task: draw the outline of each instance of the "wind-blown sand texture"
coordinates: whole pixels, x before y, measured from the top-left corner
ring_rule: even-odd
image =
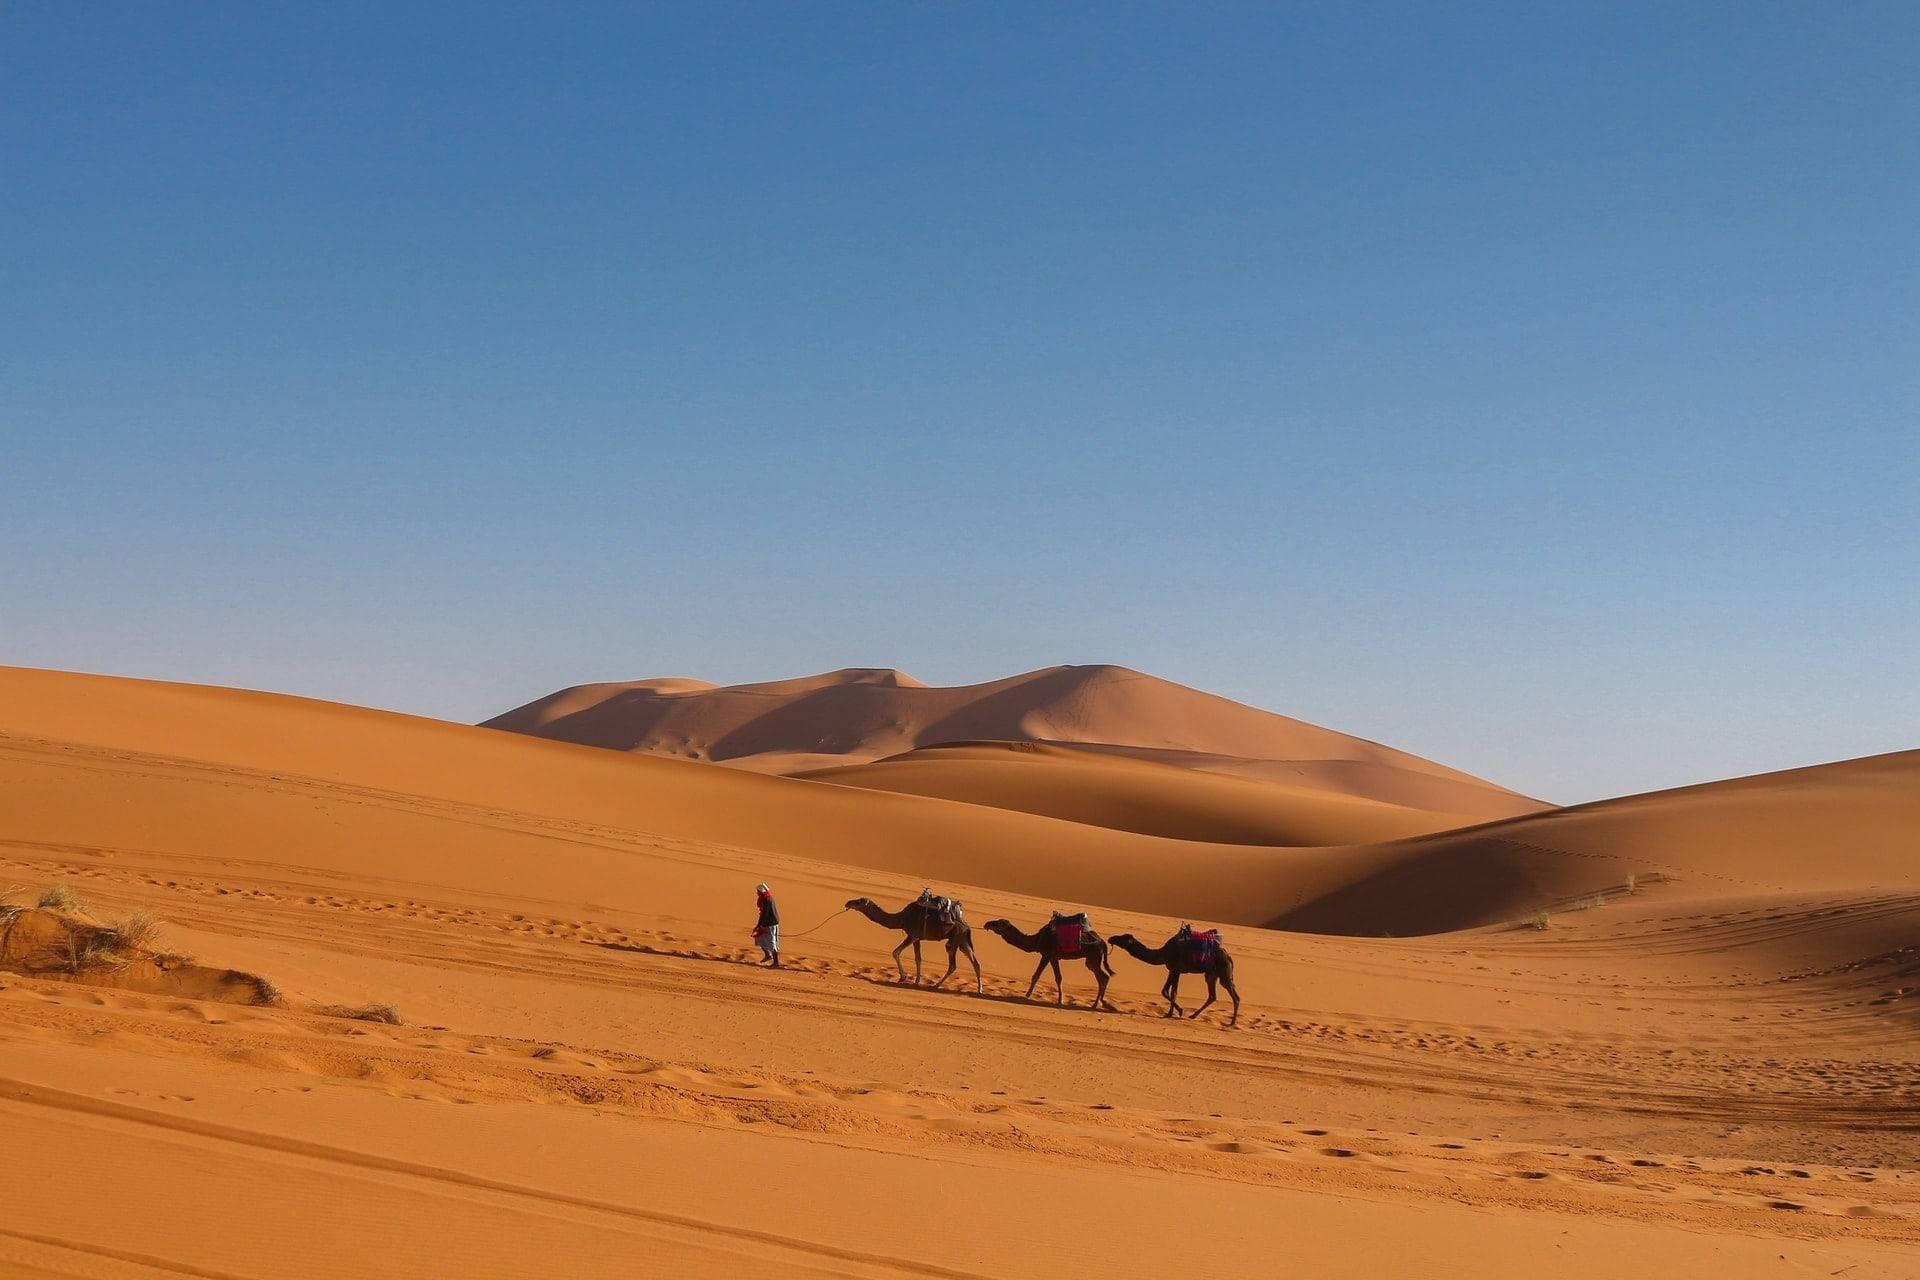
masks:
[[[1920,1255],[1920,857],[1920,751],[1520,816],[1458,831],[1310,845],[1328,795],[1205,790],[1226,779],[1076,748],[925,750],[826,785],[271,695],[0,668],[0,887],[67,883],[102,920],[146,910],[197,966],[270,978],[283,995],[271,1006],[0,968],[0,1274],[43,1276],[734,1275],[773,1265],[794,1276],[1275,1275],[1908,1277]],[[1113,1014],[1090,1013],[1087,973],[1068,965],[1069,1010],[1021,1000],[1032,962],[977,926],[998,914],[1031,928],[1053,907],[1087,907],[1099,928],[1159,940],[1183,918],[1226,926],[1245,1003],[1239,1029],[1161,1019],[1160,972],[1117,956]],[[964,899],[987,976],[986,996],[901,988],[887,955],[897,937],[837,909],[855,894],[898,904],[930,881]],[[788,972],[751,965],[752,884],[771,881],[786,916]],[[1056,794],[992,772],[1006,754],[1061,773]],[[399,1026],[322,1013],[377,1001],[399,1008]]]

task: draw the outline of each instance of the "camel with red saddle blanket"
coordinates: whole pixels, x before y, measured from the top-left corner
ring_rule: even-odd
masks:
[[[1204,976],[1208,989],[1207,1000],[1188,1017],[1195,1018],[1216,1000],[1218,985],[1224,985],[1233,1003],[1233,1012],[1227,1026],[1237,1025],[1240,1000],[1233,979],[1233,962],[1217,930],[1196,931],[1184,924],[1167,942],[1158,948],[1147,947],[1130,934],[1115,935],[1110,942],[1144,963],[1164,965],[1170,972],[1161,994],[1170,1000],[1166,1018],[1183,1012],[1177,1001],[1179,979],[1183,974],[1196,973]]]
[[[1106,999],[1106,990],[1113,971],[1110,964],[1108,943],[1091,926],[1086,913],[1064,914],[1055,911],[1052,919],[1033,934],[1026,934],[1004,918],[988,921],[984,926],[1016,949],[1040,956],[1026,995],[1030,999],[1041,974],[1050,966],[1056,981],[1056,1005],[1065,1004],[1060,960],[1082,958],[1098,983],[1094,1008],[1115,1009]]]

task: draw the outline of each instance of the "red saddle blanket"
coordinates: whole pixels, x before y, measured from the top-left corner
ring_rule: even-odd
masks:
[[[1087,926],[1081,923],[1060,921],[1053,924],[1057,944],[1063,957],[1076,957],[1081,954],[1083,945],[1083,935]]]
[[[1216,963],[1221,946],[1220,932],[1216,930],[1194,931],[1188,934],[1185,944],[1191,961],[1199,966],[1211,967]]]

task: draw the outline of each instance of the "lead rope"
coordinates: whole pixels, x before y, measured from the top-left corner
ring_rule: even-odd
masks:
[[[843,907],[840,911],[834,913],[809,930],[786,935],[790,938],[804,937],[825,927],[840,915],[846,913],[850,908]]]

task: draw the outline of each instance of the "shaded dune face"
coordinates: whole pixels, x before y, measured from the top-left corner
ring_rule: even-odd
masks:
[[[982,742],[923,748],[873,762],[797,771],[790,776],[840,785],[953,800],[1173,839],[1256,845],[1302,846],[1397,838],[1470,825],[1478,816],[1373,800],[1307,781],[1285,782],[1205,772],[1087,749],[1078,744]]]
[[[821,768],[865,763],[927,747],[965,741],[1056,743],[1198,771],[1272,780],[1430,813],[1404,830],[1433,830],[1539,810],[1542,803],[1420,757],[1117,666],[1059,666],[974,686],[931,687],[891,669],[850,669],[795,680],[717,688],[679,679],[593,685],[564,690],[489,720],[485,726],[586,745],[734,765],[759,772],[816,775]],[[994,804],[995,787],[974,796],[945,793],[950,798]],[[1363,824],[1344,838],[1380,834]],[[1261,825],[1254,824],[1246,838],[1265,839]],[[1057,770],[1044,785],[1064,782]],[[852,776],[832,780],[861,784]]]

